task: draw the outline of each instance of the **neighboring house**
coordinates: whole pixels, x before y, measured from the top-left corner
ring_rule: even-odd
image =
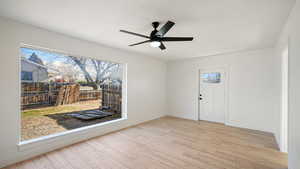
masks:
[[[29,60],[23,57],[22,56],[21,63],[21,81],[24,82],[36,82],[47,81],[48,79],[48,73],[47,68],[43,63],[41,59],[34,53],[30,56]]]

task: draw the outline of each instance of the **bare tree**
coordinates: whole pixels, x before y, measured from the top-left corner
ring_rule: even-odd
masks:
[[[48,67],[48,73],[50,72],[51,77],[60,77],[64,79],[68,79],[69,80],[74,81],[79,78],[79,73],[80,75],[81,71],[80,69],[74,69],[74,66],[71,64],[64,64],[61,62],[50,62],[45,65]]]
[[[82,58],[71,56],[68,57],[80,68],[80,69],[83,73],[85,78],[88,83],[92,84],[95,89],[98,89],[100,86],[102,84],[111,77],[112,74],[118,71],[119,71],[120,64],[104,61],[96,60],[94,59]],[[89,71],[87,70],[88,62],[91,62],[93,66],[96,73],[95,77],[93,79],[93,77]]]
[[[87,82],[90,83],[94,82],[91,76],[87,70],[86,66],[87,64],[87,59],[85,58],[81,58],[72,56],[68,56],[81,70],[82,71]]]
[[[92,62],[96,71],[96,77],[95,81],[97,84],[101,84],[110,77],[110,76],[113,72],[112,70],[117,67],[119,67],[119,64],[103,61],[91,59]]]

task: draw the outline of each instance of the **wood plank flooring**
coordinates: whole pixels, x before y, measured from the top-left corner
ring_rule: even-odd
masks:
[[[8,167],[5,169],[287,169],[287,154],[279,152],[273,135],[269,133],[225,126],[224,125],[202,121],[195,121],[187,120],[171,117],[164,117],[159,119],[151,121],[129,128],[99,137],[42,155],[38,157]]]

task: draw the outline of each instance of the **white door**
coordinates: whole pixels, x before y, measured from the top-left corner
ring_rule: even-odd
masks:
[[[200,70],[199,79],[200,77],[199,84],[199,119],[208,121],[221,123],[225,123],[225,98],[226,100],[225,94],[226,78],[224,69],[207,69],[203,70]]]

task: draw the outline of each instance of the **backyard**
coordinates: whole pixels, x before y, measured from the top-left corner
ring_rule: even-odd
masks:
[[[50,106],[39,108],[33,109],[29,109],[22,111],[22,135],[21,137],[22,141],[48,135],[65,131],[98,123],[111,120],[120,118],[122,113],[115,113],[110,116],[98,119],[92,120],[82,120],[74,118],[68,115],[72,113],[77,112],[88,110],[95,110],[99,109],[99,100],[94,100],[92,101],[84,101],[71,104],[64,105],[58,106]]]

